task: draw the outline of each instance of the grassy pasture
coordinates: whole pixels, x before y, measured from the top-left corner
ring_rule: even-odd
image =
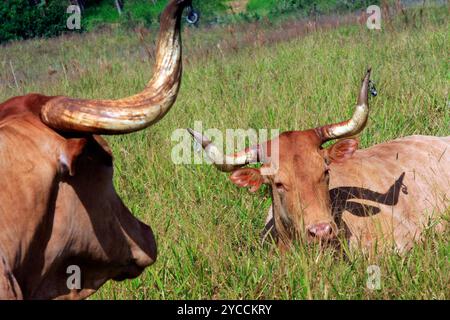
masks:
[[[368,257],[358,252],[348,253],[301,246],[281,257],[275,248],[261,248],[258,240],[270,202],[265,187],[256,196],[233,186],[225,175],[206,165],[174,165],[171,161],[172,133],[175,129],[193,126],[194,121],[203,121],[203,128],[217,128],[225,132],[226,128],[278,128],[282,131],[304,129],[347,118],[353,110],[360,80],[367,66],[371,65],[379,96],[371,100],[371,113],[368,126],[361,136],[361,148],[402,136],[417,134],[450,135],[448,53],[450,49],[448,7],[426,11],[422,22],[414,24],[392,23],[379,32],[360,26],[341,26],[332,30],[320,30],[306,34],[301,30],[291,30],[288,24],[184,30],[184,77],[178,100],[169,114],[159,123],[147,130],[124,136],[108,137],[115,156],[115,185],[124,201],[137,217],[152,226],[157,238],[159,253],[157,262],[136,279],[119,283],[110,282],[94,295],[94,299],[263,299],[448,299],[450,291],[450,258],[449,233],[437,234],[428,229],[424,242],[415,246],[406,257],[390,254]],[[30,92],[87,97],[116,98],[138,92],[149,79],[155,32],[138,35],[110,31],[102,33],[79,35],[64,38],[13,43],[0,48],[0,100]],[[381,290],[367,290],[367,266],[377,264],[381,270]],[[282,37],[286,30],[292,31],[290,39]]]

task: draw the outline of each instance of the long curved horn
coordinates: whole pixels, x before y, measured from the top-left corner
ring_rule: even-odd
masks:
[[[179,89],[182,71],[181,54],[181,40],[180,29],[182,12],[185,7],[191,5],[191,0],[171,0],[161,16],[160,30],[158,43],[156,60],[153,77],[142,92],[132,96],[116,100],[88,100],[65,97],[56,97],[45,104],[41,111],[41,120],[53,129],[69,132],[80,132],[100,134],[119,134],[137,131],[145,128],[159,121],[169,110],[174,103]]]
[[[209,138],[205,136],[198,132],[188,128],[188,132],[192,135],[193,139],[201,145],[205,151],[208,157],[212,162],[218,170],[225,172],[230,172],[243,166],[252,163],[258,162],[262,157],[260,153],[262,152],[260,147],[258,145],[247,148],[244,150],[233,155],[224,155],[221,150],[211,142]]]
[[[368,97],[369,87],[371,68],[369,68],[363,80],[360,92],[358,98],[356,107],[353,115],[351,119],[339,123],[322,126],[315,129],[316,133],[320,138],[323,143],[330,140],[352,136],[357,134],[363,130],[367,122],[369,111]]]

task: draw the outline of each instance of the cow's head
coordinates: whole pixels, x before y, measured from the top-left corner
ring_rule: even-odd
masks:
[[[225,155],[206,137],[195,131],[188,129],[194,139],[202,145],[208,156],[219,170],[232,173],[230,180],[239,187],[249,187],[252,192],[258,190],[262,184],[270,184],[273,201],[273,212],[275,227],[280,244],[286,244],[296,237],[306,235],[308,240],[331,240],[336,236],[337,230],[332,216],[329,192],[329,184],[330,164],[344,161],[352,156],[358,145],[357,140],[348,138],[359,133],[365,127],[368,116],[368,95],[370,72],[370,68],[363,80],[355,113],[350,120],[335,124],[328,125],[309,130],[284,132],[274,139],[258,145],[250,147],[234,155]],[[264,163],[261,168],[242,168],[244,165],[258,162]],[[321,146],[327,141],[346,137],[325,149]]]
[[[0,237],[0,247],[5,253],[1,258],[8,259],[8,264],[21,288],[23,298],[83,298],[91,294],[109,279],[120,280],[137,276],[156,259],[156,243],[151,228],[135,218],[123,203],[115,191],[113,184],[113,166],[112,155],[106,142],[97,134],[124,134],[144,129],[160,120],[169,110],[176,99],[182,74],[180,24],[183,9],[191,4],[191,0],[171,0],[162,15],[154,75],[144,90],[135,95],[117,100],[87,100],[64,97],[46,97],[34,94],[11,99],[0,106],[0,153],[8,146],[8,156],[2,159],[10,162],[8,170],[11,180],[5,187],[15,186],[22,196],[16,198],[11,190],[11,197],[3,196],[1,209],[9,207],[11,229],[17,234],[9,234],[7,229]],[[75,278],[79,266],[81,283]],[[2,221],[4,216],[0,215],[0,226]],[[74,278],[67,281],[72,273]]]
[[[30,258],[35,261],[25,262],[18,275],[19,283],[23,285],[23,294],[25,298],[68,298],[72,299],[83,298],[93,293],[108,279],[120,280],[137,277],[147,267],[155,262],[157,255],[157,247],[154,235],[150,227],[133,216],[116,192],[113,183],[113,158],[107,142],[97,135],[87,135],[82,138],[43,130],[37,122],[35,127],[27,126],[27,132],[36,138],[43,137],[37,141],[45,141],[45,146],[37,145],[26,161],[29,166],[34,166],[33,175],[29,177],[28,186],[30,193],[37,193],[46,198],[41,207],[44,211],[42,225],[33,223],[33,233],[41,239],[33,243]],[[33,265],[41,273],[44,277],[34,274]]]

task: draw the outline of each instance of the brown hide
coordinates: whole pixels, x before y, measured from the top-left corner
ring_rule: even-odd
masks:
[[[429,225],[437,225],[438,230],[445,228],[445,221],[440,217],[449,208],[450,172],[450,137],[411,136],[380,144],[364,150],[355,150],[357,143],[351,139],[340,141],[327,149],[323,150],[315,143],[309,131],[280,134],[280,158],[279,171],[273,176],[263,178],[271,185],[273,201],[267,220],[264,237],[270,234],[278,239],[280,246],[284,248],[299,234],[304,234],[306,226],[325,221],[333,224],[336,229],[335,234],[344,233],[350,244],[367,248],[379,247],[384,245],[393,246],[400,251],[407,251],[415,241],[420,239],[422,231]],[[329,172],[329,186],[325,176],[327,168]]]
[[[112,157],[105,141],[98,136],[64,137],[43,124],[38,117],[40,106],[51,98],[38,95],[29,95],[11,99],[0,105],[0,158],[2,162],[0,169],[0,249],[1,256],[0,298],[46,299],[51,298],[84,298],[93,293],[107,280],[135,277],[156,260],[156,243],[150,227],[137,220],[123,204],[114,189],[112,182]],[[73,265],[79,266],[81,273],[81,288],[69,290],[67,282],[70,275],[67,268]]]

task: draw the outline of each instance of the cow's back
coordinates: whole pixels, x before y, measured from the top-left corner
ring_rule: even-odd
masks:
[[[351,159],[342,164],[332,165],[330,187],[333,204],[334,213],[338,221],[343,221],[352,240],[362,240],[364,245],[372,245],[377,241],[393,238],[400,250],[409,248],[414,240],[419,239],[422,231],[425,226],[436,223],[438,228],[444,228],[440,215],[448,209],[450,194],[450,137],[411,136],[384,143],[365,149],[356,151]]]

